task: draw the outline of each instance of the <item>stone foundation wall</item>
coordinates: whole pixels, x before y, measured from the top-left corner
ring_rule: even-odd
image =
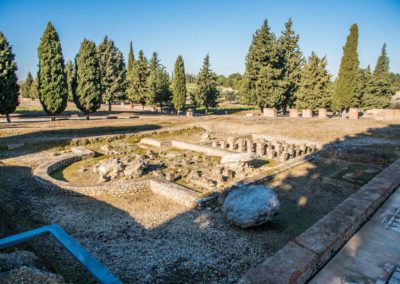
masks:
[[[85,185],[78,185],[68,182],[59,180],[52,178],[49,174],[72,163],[95,156],[94,152],[81,148],[73,148],[74,153],[61,156],[36,168],[33,176],[36,183],[42,188],[53,194],[81,195],[90,196],[96,196],[105,194],[110,195],[118,195],[138,192],[139,191],[149,189],[154,192],[185,206],[192,207],[202,202],[197,193],[190,189],[158,177],[145,177],[132,180],[128,180],[104,183],[105,184]]]
[[[364,117],[373,119],[384,120],[393,120],[400,119],[400,110],[382,109],[370,109],[372,110],[368,110],[364,113]]]
[[[212,142],[211,146],[214,148],[229,149],[229,151],[243,153],[245,152],[250,153],[256,153],[259,157],[263,157],[274,160],[279,160],[281,163],[291,159],[307,155],[316,151],[320,147],[317,144],[305,143],[298,144],[294,143],[289,143],[284,140],[269,140],[261,137],[253,136],[241,136],[239,137],[230,137],[225,140],[217,140]]]
[[[383,203],[389,196],[400,184],[400,159],[398,159],[357,191],[351,195],[315,224],[293,240],[272,256],[259,265],[249,270],[242,278],[239,283],[304,283],[310,279],[353,235],[363,224]]]

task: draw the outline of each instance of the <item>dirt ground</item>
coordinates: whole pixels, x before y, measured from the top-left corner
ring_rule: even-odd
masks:
[[[123,281],[130,283],[234,283],[249,267],[262,261],[326,214],[357,189],[325,183],[322,178],[342,168],[344,164],[353,163],[385,167],[400,154],[400,128],[398,122],[389,122],[366,120],[351,121],[338,119],[268,119],[260,117],[218,116],[187,118],[161,115],[132,119],[79,121],[31,122],[16,122],[9,125],[0,123],[0,236],[52,223],[58,223]],[[167,127],[184,128],[194,126],[202,127],[210,131],[213,138],[233,134],[254,133],[296,139],[304,139],[321,142],[343,141],[335,146],[327,146],[318,153],[320,157],[277,175],[265,184],[277,192],[281,202],[281,213],[270,223],[257,228],[243,230],[227,223],[221,209],[221,200],[205,208],[190,210],[146,190],[134,195],[89,197],[48,194],[37,187],[32,178],[32,171],[39,165],[53,158],[56,152],[64,149],[66,142],[61,142],[76,137],[128,133],[138,133],[145,130],[155,130]],[[82,283],[93,281],[87,273],[58,246],[48,238],[43,238],[28,245],[69,281]],[[7,143],[24,142],[21,148],[6,150]],[[190,136],[181,139],[190,140]]]

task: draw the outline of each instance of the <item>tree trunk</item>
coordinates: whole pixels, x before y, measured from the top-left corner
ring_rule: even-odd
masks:
[[[261,115],[263,112],[264,107],[262,106],[258,107],[260,108]]]
[[[134,103],[131,103],[130,107],[133,109],[134,107]]]
[[[160,105],[160,112],[163,113],[163,105],[161,100]]]
[[[7,112],[6,117],[7,124],[8,123],[12,122],[11,121],[9,114]]]
[[[90,118],[88,114],[86,116],[86,120],[89,120]]]
[[[207,116],[208,112],[208,107],[206,105],[205,109],[205,113]]]
[[[53,114],[51,117],[51,121],[55,121],[56,119],[56,118]]]
[[[144,109],[145,105],[143,103],[142,105],[142,109],[144,112]]]
[[[110,113],[112,109],[112,105],[111,102],[108,102],[108,110]]]

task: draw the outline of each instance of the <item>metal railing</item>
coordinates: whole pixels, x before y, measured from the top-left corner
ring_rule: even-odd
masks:
[[[73,238],[68,234],[57,224],[52,224],[47,226],[46,226],[11,236],[1,239],[0,240],[0,249],[4,249],[4,248],[22,243],[32,239],[49,233],[77,260],[101,283],[122,283],[119,279],[110,272],[106,266],[101,263],[93,256],[89,253]]]

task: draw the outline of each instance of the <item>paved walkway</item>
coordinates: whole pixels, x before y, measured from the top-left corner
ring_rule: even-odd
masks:
[[[355,284],[368,283],[400,283],[400,188],[398,188],[375,214],[371,218],[347,243],[310,282],[315,284],[324,283],[350,283]]]

